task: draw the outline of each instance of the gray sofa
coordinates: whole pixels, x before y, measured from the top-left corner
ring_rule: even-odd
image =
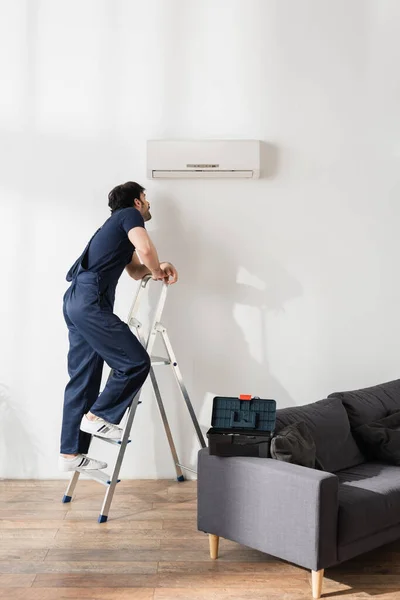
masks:
[[[333,394],[326,399],[304,406],[277,410],[276,433],[289,424],[302,420],[306,422],[315,441],[318,462],[323,469],[312,469],[273,459],[237,457],[222,458],[209,455],[207,448],[200,451],[198,459],[198,529],[209,534],[211,558],[217,558],[219,538],[226,538],[312,570],[313,598],[320,598],[325,569],[400,538],[400,466],[377,460],[369,461],[355,441],[353,430],[361,425],[374,422],[395,411],[400,411],[400,380],[373,387],[355,391]]]

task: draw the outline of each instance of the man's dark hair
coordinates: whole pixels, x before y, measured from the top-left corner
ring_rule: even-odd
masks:
[[[135,182],[127,182],[117,186],[110,191],[108,195],[108,205],[113,213],[117,209],[123,208],[134,207],[134,199],[140,199],[140,195],[145,189],[139,184]]]

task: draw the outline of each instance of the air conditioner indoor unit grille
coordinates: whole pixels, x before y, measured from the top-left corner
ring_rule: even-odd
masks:
[[[189,178],[254,178],[253,171],[222,170],[217,171],[201,169],[191,170],[154,170],[152,173],[152,178],[157,179]]]

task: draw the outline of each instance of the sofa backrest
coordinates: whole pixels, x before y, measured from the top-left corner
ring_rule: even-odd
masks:
[[[365,458],[358,447],[351,432],[349,420],[345,409],[340,399],[333,397],[306,405],[278,410],[276,420],[276,433],[288,425],[300,421],[305,421],[315,442],[317,459],[323,470],[333,473],[365,462]]]
[[[358,390],[343,392],[337,392],[329,395],[329,398],[336,398],[341,400],[347,412],[352,430],[364,424],[369,424],[385,417],[391,412],[400,411],[400,380],[395,380],[386,383]]]

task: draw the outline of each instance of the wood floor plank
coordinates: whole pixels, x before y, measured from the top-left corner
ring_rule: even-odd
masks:
[[[46,557],[46,562],[62,562],[66,563],[75,562],[87,562],[92,561],[97,563],[100,562],[148,562],[152,564],[159,559],[160,554],[160,550],[150,550],[126,548],[121,547],[116,549],[93,548],[81,549],[72,549],[54,550],[50,549]]]
[[[129,528],[123,539],[134,542],[147,539],[161,540],[162,539],[186,539],[194,541],[199,539],[203,540],[208,539],[207,534],[197,531],[183,529],[176,527],[173,529],[147,529],[137,528],[135,529]],[[88,540],[95,546],[104,539],[115,539],[116,543],[121,541],[121,529],[103,529],[101,525],[97,530],[91,530],[89,538],[87,529],[82,531],[76,528],[72,530],[63,527],[58,530],[55,536],[57,545],[65,541],[78,541],[84,538]],[[2,538],[0,530],[0,540]],[[141,524],[138,520],[136,523]]]
[[[9,552],[26,551],[31,550],[32,552],[35,550],[48,550],[51,548],[54,541],[54,538],[49,539],[44,537],[39,537],[37,538],[12,538],[8,539],[4,538],[0,541],[0,560],[4,560],[7,556]]]
[[[152,506],[152,510],[163,510],[166,514],[168,519],[168,511],[173,511],[171,512],[180,511],[188,512],[193,511],[197,511],[197,500],[189,499],[191,500],[186,500],[182,502],[175,502],[165,503],[155,502]]]
[[[113,507],[124,508],[134,505],[136,507],[142,505],[145,507],[152,508],[153,503],[165,503],[170,502],[168,495],[160,496],[156,494],[142,494],[133,494],[115,495],[113,501]],[[101,506],[104,496],[104,492],[103,494],[96,496],[88,494],[83,497],[82,495],[73,495],[72,502],[68,505],[71,507],[79,505],[82,509],[88,506],[92,508],[97,505]]]
[[[40,503],[42,502],[47,503],[60,501],[60,505],[64,490],[54,490],[50,488],[42,489],[35,489],[23,490],[20,488],[17,490],[0,490],[0,497],[2,502],[14,503],[21,502],[33,502]]]
[[[150,507],[146,509],[141,509],[137,510],[133,505],[131,510],[119,510],[118,509],[112,511],[112,522],[118,521],[140,520],[151,521],[153,517],[156,520],[172,520],[181,522],[181,521],[190,519],[192,522],[196,520],[197,516],[197,511],[193,508],[185,510],[165,508],[157,509],[153,509]],[[99,513],[99,509],[86,510],[82,510],[78,509],[74,511],[67,512],[65,516],[65,520],[78,520],[87,521],[91,519],[96,521]],[[111,521],[111,514],[110,516],[110,523]]]
[[[160,546],[162,550],[166,550],[170,552],[190,551],[195,550],[203,552],[209,550],[209,542],[207,534],[203,534],[202,536],[191,540],[185,539],[166,539],[160,541]],[[248,556],[253,555],[255,556],[262,555],[265,561],[266,554],[242,545],[236,542],[230,540],[222,539],[219,546],[219,558],[223,552],[234,551],[244,551],[248,552]]]
[[[0,519],[0,531],[7,530],[33,530],[58,529],[63,525],[63,519],[45,520],[40,521],[39,519],[30,520],[29,518],[24,519],[23,518],[19,519]]]
[[[64,519],[82,518],[80,517],[91,514],[93,516],[98,515],[102,506],[103,498],[96,501],[93,499],[81,501],[75,501],[68,504],[67,514]],[[153,508],[151,503],[123,501],[125,502],[113,503],[113,514],[115,518],[128,515],[146,510],[149,511]],[[94,520],[98,520],[96,516]]]
[[[155,588],[154,600],[279,600],[300,600],[305,599],[310,600],[310,590],[302,586],[301,589],[295,589],[290,592],[283,592],[281,587],[277,590],[265,589],[230,589],[208,588],[201,589],[191,588]]]
[[[125,495],[121,497],[121,502],[129,502],[132,500],[138,502],[145,502],[151,504],[157,503],[162,504],[168,504],[190,502],[197,502],[196,494],[168,494],[168,490],[163,490],[159,492],[149,493],[142,493],[135,491]]]
[[[63,552],[73,550],[91,551],[95,550],[132,551],[146,551],[159,550],[161,542],[159,538],[151,539],[133,536],[107,535],[107,533],[88,536],[77,537],[72,534],[68,537],[57,538],[51,542],[50,548],[52,552]]]
[[[16,529],[0,529],[0,540],[8,540],[7,543],[10,543],[11,540],[29,540],[38,539],[53,540],[56,536],[58,529]]]
[[[94,588],[90,589],[82,588],[40,588],[34,587],[29,589],[23,588],[18,588],[5,590],[0,588],[0,599],[3,600],[153,600],[154,594],[154,589],[150,588],[118,588],[114,590],[109,588]]]
[[[0,569],[1,567],[2,561],[6,560],[25,561],[43,561],[47,554],[48,550],[42,548],[38,549],[24,548],[14,548],[10,547],[10,549],[7,544],[0,547]]]
[[[90,514],[98,516],[102,505],[103,498],[97,501],[93,499],[89,500],[72,502],[66,505],[69,507],[65,519],[71,519],[78,518],[78,513],[83,515]],[[129,515],[137,512],[148,511],[152,510],[152,504],[150,503],[124,501],[113,504],[113,513],[116,518]]]
[[[99,535],[95,538],[91,536],[75,537],[73,533],[63,538],[50,539],[45,537],[31,538],[11,538],[4,542],[4,553],[0,545],[0,559],[9,551],[45,550],[53,552],[67,553],[79,550],[88,552],[101,549],[105,551],[109,550],[128,551],[134,551],[138,552],[142,551],[159,550],[161,541],[157,538],[150,539],[144,538],[136,538],[116,536]]]
[[[173,509],[169,507],[167,508],[165,507],[156,509],[155,508],[134,514],[132,517],[135,520],[150,520],[152,515],[157,520],[172,520],[180,522],[190,519],[193,523],[197,518],[197,510],[193,507],[182,510],[178,508]]]
[[[251,589],[274,590],[282,592],[298,590],[300,592],[308,590],[310,593],[310,587],[307,575],[299,570],[293,574],[289,573],[285,573],[284,580],[282,572],[258,571],[255,570],[243,573],[241,572],[227,572],[223,570],[211,571],[206,575],[193,570],[192,572],[183,572],[169,573],[159,572],[158,577],[158,583],[153,587],[176,588],[195,588],[214,587],[230,589],[245,588]]]
[[[64,508],[44,511],[38,505],[37,509],[23,510],[13,508],[5,509],[0,509],[0,523],[2,520],[7,521],[58,521],[62,520],[66,517],[68,510]]]
[[[125,508],[113,507],[112,518],[113,521],[125,519],[124,520],[134,519],[141,520],[149,520],[149,515],[154,514],[150,505],[143,506],[141,505],[133,504],[129,507]],[[73,510],[67,511],[64,520],[82,520],[86,521],[91,519],[97,522],[97,520],[101,506],[100,503],[98,508],[93,508],[93,502],[91,508],[82,508],[78,505],[75,505]],[[141,515],[148,515],[146,516],[141,517]]]
[[[195,572],[203,575],[207,577],[209,573],[221,572],[224,573],[272,573],[280,573],[284,577],[288,574],[307,574],[307,572],[294,565],[266,556],[267,560],[263,562],[223,562],[219,560],[215,561],[208,560],[199,562],[190,562],[182,561],[178,562],[172,561],[160,561],[158,564],[158,573],[163,574],[178,574],[179,576]]]
[[[94,576],[96,574],[103,575],[108,574],[113,576],[117,574],[138,575],[156,575],[158,562],[144,561],[112,561],[111,559],[106,561],[94,560],[62,561],[24,561],[20,560],[0,561],[0,573],[9,574],[38,575],[75,575],[80,576],[86,574]],[[94,580],[93,585],[98,586]],[[149,587],[147,584],[141,587]]]
[[[128,521],[127,519],[115,519],[113,517],[105,523],[100,524],[93,517],[89,520],[66,520],[60,525],[59,532],[65,532],[70,531],[91,532],[114,531],[119,532],[123,531],[154,530],[161,530],[163,527],[163,521],[160,519],[135,520]]]
[[[51,587],[64,588],[80,588],[84,589],[99,588],[154,588],[157,581],[157,575],[129,574],[109,574],[99,573],[94,575],[90,573],[81,574],[61,573],[59,574],[38,574],[33,583],[33,588],[47,588]]]
[[[161,540],[161,546],[159,554],[159,561],[178,561],[195,562],[210,561],[208,539],[197,541],[186,540],[187,546],[182,543],[183,540]],[[251,563],[264,562],[268,559],[264,553],[233,543],[224,546],[223,548],[221,543],[220,548],[218,562],[242,562],[246,561]],[[174,547],[175,542],[179,543]]]
[[[165,518],[162,520],[163,524],[163,530],[171,530],[175,532],[179,531],[194,532],[198,532],[197,525],[197,512],[196,514],[196,518],[191,517],[187,517],[186,512],[183,519],[182,517],[179,522],[175,519]]]
[[[148,562],[158,561],[160,556],[165,556],[158,550],[154,549],[152,550],[136,549],[120,547],[115,549],[105,548],[100,549],[96,548],[91,549],[89,548],[74,548],[58,550],[50,549],[46,557],[46,562],[57,561],[65,562],[76,561],[93,561],[100,562],[111,561],[115,562],[138,561],[143,561]]]
[[[28,513],[33,512],[35,513],[40,512],[49,512],[53,513],[64,512],[70,508],[66,505],[61,503],[56,503],[54,499],[50,501],[43,501],[43,502],[28,500],[10,501],[4,501],[3,498],[0,502],[0,516],[3,511],[8,511],[12,505],[12,511],[23,511]]]
[[[0,572],[0,592],[3,588],[4,596],[5,598],[9,597],[10,592],[9,589],[14,587],[23,588],[24,591],[31,586],[35,578],[35,574],[15,574],[9,573],[1,574]],[[4,588],[8,588],[5,591]]]

